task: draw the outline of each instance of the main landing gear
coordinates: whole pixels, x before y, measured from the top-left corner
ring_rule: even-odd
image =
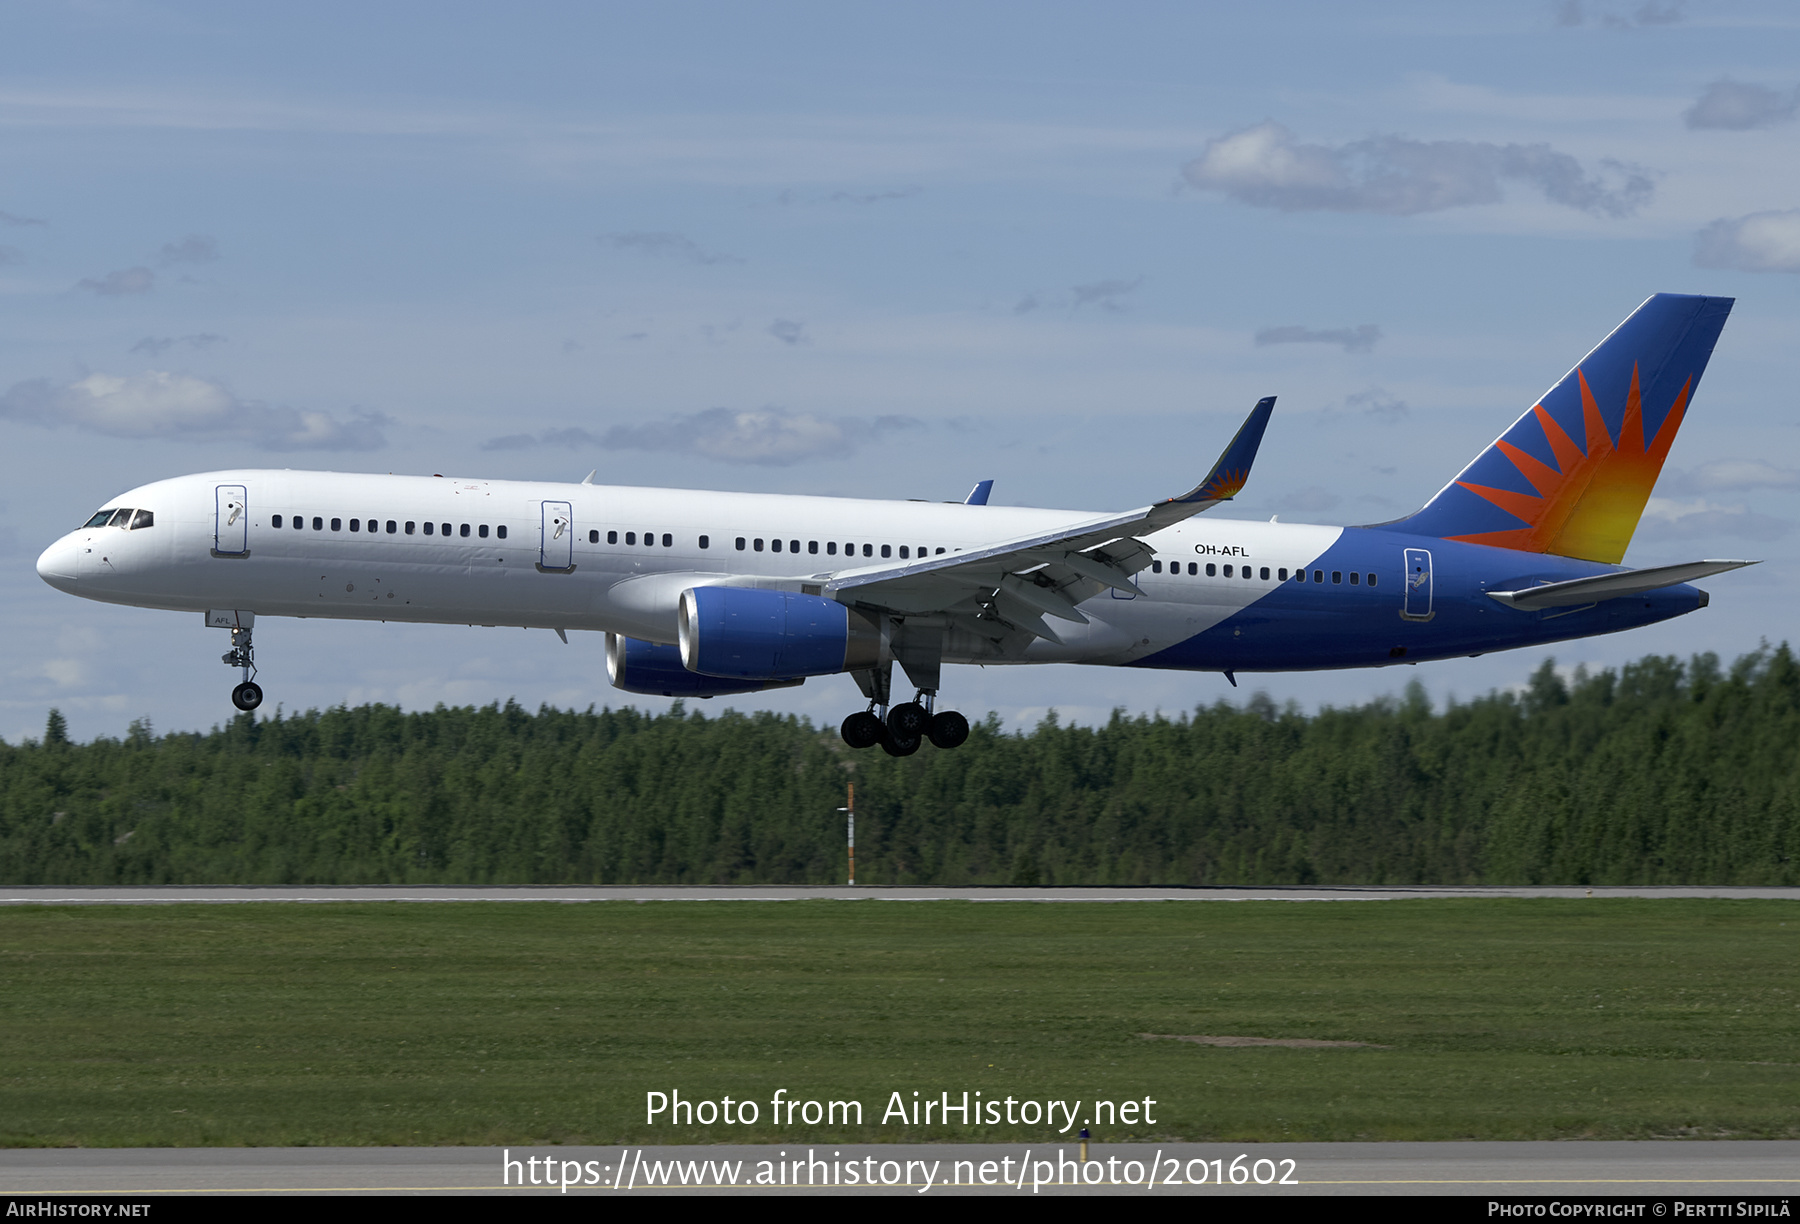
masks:
[[[933,711],[936,693],[921,689],[914,701],[897,704],[885,709],[873,698],[868,709],[849,715],[842,724],[841,735],[846,744],[856,750],[879,744],[891,756],[908,756],[918,751],[924,739],[941,749],[952,749],[967,741],[970,731],[967,719],[957,711]]]
[[[252,629],[248,627],[238,627],[231,630],[231,649],[222,656],[222,661],[225,665],[242,669],[242,681],[232,689],[231,698],[236,709],[247,712],[254,711],[263,703],[263,690],[252,678],[256,671],[253,655]]]

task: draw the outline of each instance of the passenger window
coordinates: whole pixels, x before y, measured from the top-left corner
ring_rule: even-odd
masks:
[[[662,539],[662,546],[666,548],[673,546],[673,540],[672,533],[664,533]],[[502,532],[505,530],[502,527]]]
[[[1153,560],[1152,565],[1153,573],[1159,574],[1163,572],[1163,563],[1159,560]]]
[[[1372,587],[1377,584],[1377,575],[1372,572],[1366,575],[1366,584]]]
[[[349,529],[352,533],[356,533],[360,532],[361,520],[356,518],[349,519]]]
[[[1340,584],[1342,579],[1342,575],[1340,571],[1332,571],[1332,584]]]
[[[943,547],[939,547],[935,549],[935,555],[941,555],[945,553],[945,549]]]
[[[625,543],[631,546],[635,546],[636,542],[636,532],[627,532],[625,536]]]
[[[592,529],[589,533],[589,544],[598,544],[600,537],[599,533],[597,529]]]
[[[279,514],[271,515],[271,527],[280,529],[283,525],[283,516]],[[95,522],[90,522],[89,526],[97,525],[100,521],[100,516],[96,516]],[[106,512],[109,517],[111,512]]]
[[[1316,584],[1324,582],[1323,571],[1316,569],[1312,571],[1312,581]]]
[[[322,517],[316,516],[312,519],[312,529],[316,531],[322,531],[324,526]]]
[[[838,549],[837,543],[834,541],[828,541],[826,545],[826,551],[828,555],[836,556]]]
[[[459,533],[460,537],[467,538],[471,535],[471,525],[466,523],[460,524]],[[391,532],[391,524],[390,529]]]
[[[873,545],[864,543],[862,546],[862,555],[865,557],[873,557]]]
[[[430,520],[423,523],[423,533],[428,536],[433,535],[435,525]]]
[[[1270,577],[1270,571],[1268,567],[1261,567],[1259,575],[1261,579],[1267,581]]]
[[[646,532],[644,535],[643,542],[645,547],[654,547],[656,543],[656,538],[654,533]]]
[[[1205,575],[1209,577],[1213,577],[1217,576],[1217,571],[1215,563],[1207,563],[1205,566]]]
[[[735,542],[735,549],[742,552],[746,546],[746,539],[743,537],[736,537]]]
[[[609,530],[606,538],[608,544],[617,545],[619,536],[617,530]],[[740,548],[743,546],[740,540]]]
[[[416,525],[414,521],[407,521],[404,525],[404,533],[409,536],[415,534],[415,529]]]
[[[304,518],[301,516],[293,516],[292,521],[292,527],[296,530],[304,530]]]
[[[499,525],[496,529],[497,538],[502,539],[507,539],[507,525]]]
[[[709,549],[710,545],[710,539],[708,535],[702,535],[698,537],[698,545],[700,549],[705,550]]]
[[[777,538],[770,541],[771,552],[781,553],[783,545],[781,540]]]
[[[890,546],[884,543],[881,547],[881,556],[884,558],[888,558],[892,555]]]
[[[817,555],[819,552],[819,541],[808,541],[808,551],[809,555]]]
[[[139,509],[131,526],[132,530],[147,528],[154,525],[154,517],[150,510]]]
[[[489,528],[487,524],[483,524],[478,527],[478,536],[481,538],[487,538],[489,534]]]
[[[342,520],[339,518],[333,518],[330,523],[330,527],[333,532],[338,532],[342,530]]]
[[[899,547],[899,555],[901,559],[909,559],[909,546],[903,545]]]
[[[1234,566],[1228,564],[1223,566],[1223,576],[1227,578],[1233,577]]]
[[[396,534],[398,529],[397,521],[392,520],[387,520],[385,524],[385,529],[387,534]]]
[[[1284,582],[1288,580],[1289,576],[1289,572],[1284,566],[1278,570],[1278,576],[1279,580]]]
[[[800,542],[797,540],[790,540],[789,544],[791,552],[798,554],[800,550]]]
[[[1187,572],[1189,576],[1197,576],[1199,571],[1199,567],[1198,563],[1190,562],[1187,565]]]
[[[96,513],[85,525],[86,528],[96,528],[104,526],[109,522],[115,511],[109,508]],[[279,515],[271,519],[274,526],[280,527]]]
[[[764,551],[765,543],[762,538],[755,538],[753,541],[753,550],[760,553]]]
[[[1353,571],[1349,573],[1349,580],[1351,585],[1360,585],[1360,573]]]

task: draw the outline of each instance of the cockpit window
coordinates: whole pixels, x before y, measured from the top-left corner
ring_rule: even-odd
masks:
[[[131,508],[115,510],[109,525],[128,530],[134,512]]]
[[[146,509],[138,509],[131,525],[132,530],[147,528],[154,525],[154,518],[152,512]]]
[[[88,528],[95,528],[105,526],[110,520],[116,510],[108,508],[96,513],[84,526]]]

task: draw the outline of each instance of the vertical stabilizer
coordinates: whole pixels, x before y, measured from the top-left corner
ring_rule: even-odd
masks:
[[[1657,294],[1639,308],[1416,514],[1386,526],[1397,531],[1615,564],[1622,559],[1731,308],[1731,298]]]

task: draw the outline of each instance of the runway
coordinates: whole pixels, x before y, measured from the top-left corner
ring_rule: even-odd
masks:
[[[1423,1195],[1604,1197],[1649,1195],[1700,1198],[1788,1196],[1800,1191],[1800,1141],[1652,1141],[1630,1142],[1183,1144],[1093,1144],[1084,1167],[1076,1145],[824,1145],[676,1147],[385,1148],[122,1149],[0,1151],[0,1195],[335,1194],[564,1194],[560,1180],[574,1181],[565,1193],[944,1194],[1143,1193],[1205,1195]],[[1244,1181],[1232,1185],[1234,1160]]]
[[[382,902],[548,902],[765,901],[840,900],[1098,903],[1165,901],[1371,901],[1433,898],[1587,898],[1800,900],[1800,887],[1668,886],[1284,886],[1240,887],[953,887],[739,886],[454,887],[367,886],[215,887],[193,886],[116,887],[0,886],[0,905],[94,905]]]

